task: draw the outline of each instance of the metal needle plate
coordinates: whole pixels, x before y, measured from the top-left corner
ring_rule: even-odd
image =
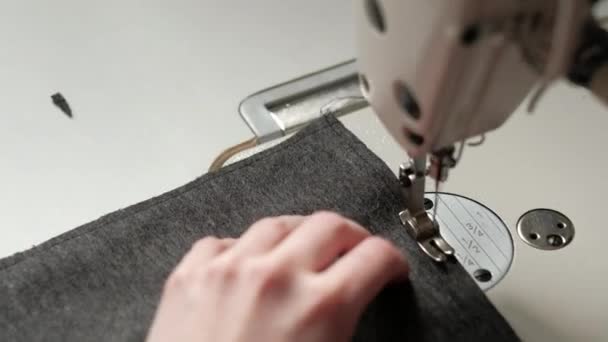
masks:
[[[521,217],[517,225],[518,233],[522,240],[533,247],[544,250],[556,250],[564,248],[572,242],[575,234],[575,230],[574,225],[570,219],[561,213],[554,210],[546,209],[536,209],[528,212]]]
[[[454,248],[456,258],[465,269],[484,291],[489,290],[501,281],[510,269],[514,255],[514,245],[510,231],[497,214],[478,202],[462,196],[443,193],[439,193],[438,198],[437,217],[442,237]],[[435,193],[426,193],[425,209],[429,212],[433,212]]]

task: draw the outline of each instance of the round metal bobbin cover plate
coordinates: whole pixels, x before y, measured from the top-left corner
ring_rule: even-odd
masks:
[[[454,194],[440,193],[437,197],[437,203],[435,203],[435,193],[426,193],[425,207],[431,214],[435,205],[437,205],[437,219],[442,237],[454,248],[456,258],[465,269],[483,290],[487,291],[499,283],[509,271],[514,255],[514,245],[511,233],[499,216],[483,205],[471,199]]]
[[[574,225],[570,219],[563,214],[554,210],[546,209],[537,209],[525,213],[519,220],[517,226],[518,233],[522,240],[529,245],[542,250],[556,250],[564,248],[571,243],[574,238],[575,232]]]

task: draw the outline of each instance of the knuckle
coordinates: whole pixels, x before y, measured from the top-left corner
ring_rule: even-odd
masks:
[[[274,217],[270,218],[265,218],[257,222],[252,228],[252,230],[257,231],[264,233],[281,233],[288,232],[289,228],[286,222],[280,217]]]
[[[404,263],[405,261],[404,257],[394,245],[389,241],[379,237],[370,237],[367,242],[369,246],[369,251],[370,257],[375,255],[380,258],[384,260],[387,264],[397,264]]]
[[[354,234],[369,234],[367,231],[349,219],[342,216],[336,213],[330,212],[320,212],[315,215],[315,219],[322,223],[326,230],[329,230],[329,233],[334,236],[341,236],[347,234],[351,235]]]
[[[195,280],[191,272],[183,267],[178,267],[175,271],[170,274],[165,283],[164,288],[164,292],[170,292],[185,288]]]
[[[232,259],[218,260],[214,261],[210,263],[205,267],[201,269],[199,273],[197,278],[201,281],[206,282],[223,283],[227,283],[233,281],[237,276],[239,272],[237,260]]]
[[[347,301],[344,289],[347,287],[341,284],[332,284],[334,285],[323,284],[314,288],[315,296],[309,296],[307,304],[303,313],[303,320],[306,321],[322,319],[333,318],[336,316],[337,311],[344,307]]]
[[[247,263],[245,274],[247,281],[253,285],[260,296],[265,294],[281,285],[286,278],[286,273],[281,265],[268,259],[258,259]]]
[[[321,299],[326,303],[337,306],[344,304],[347,300],[347,295],[350,289],[349,283],[345,282],[336,282],[326,287],[326,290],[322,292]]]
[[[206,237],[202,239],[201,239],[196,242],[195,243],[192,248],[192,251],[200,251],[205,250],[219,246],[221,244],[221,240],[215,237]]]
[[[266,262],[262,262],[261,260],[251,260],[246,263],[245,268],[245,274],[249,277],[255,279],[264,276],[268,276],[274,272],[270,264]]]
[[[319,221],[327,222],[328,225],[340,225],[344,224],[348,222],[346,218],[336,213],[327,211],[321,211],[316,213],[312,216]]]
[[[368,242],[371,248],[375,250],[387,252],[392,252],[396,248],[394,248],[392,243],[385,239],[377,236],[376,236],[368,238]]]
[[[252,228],[253,229],[258,229],[269,226],[270,225],[277,219],[272,217],[267,217],[262,219],[261,219],[254,224]]]
[[[349,223],[347,219],[335,213],[327,212],[321,212],[314,215],[314,219],[323,224],[329,230],[334,234],[338,234],[343,233],[349,230]]]
[[[380,253],[384,255],[387,255],[392,257],[399,256],[399,253],[391,242],[382,238],[374,236],[369,238],[367,242],[371,251],[375,252]]]

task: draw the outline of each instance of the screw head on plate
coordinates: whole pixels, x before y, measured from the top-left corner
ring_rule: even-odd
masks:
[[[525,213],[519,220],[517,226],[518,233],[520,237],[524,242],[533,247],[544,250],[559,250],[569,245],[574,238],[575,232],[575,227],[571,220],[566,216],[558,211],[547,209],[537,209]]]

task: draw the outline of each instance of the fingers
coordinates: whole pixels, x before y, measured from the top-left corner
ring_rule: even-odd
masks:
[[[396,280],[405,279],[408,273],[408,265],[403,255],[389,242],[378,237],[370,237],[359,244],[332,265],[324,274],[328,282],[345,293],[346,301],[352,304],[357,315],[361,313],[388,283]]]
[[[182,260],[181,265],[198,265],[206,263],[215,257],[219,256],[223,252],[235,244],[237,240],[233,239],[220,239],[213,237],[207,237],[196,242],[191,249]]]
[[[279,245],[273,255],[281,260],[285,260],[294,266],[301,267],[317,272],[322,270],[329,266],[340,256],[370,236],[370,233],[356,223],[352,221],[333,213],[318,213],[311,216],[301,223],[302,224]]]
[[[297,227],[306,219],[302,216],[280,216],[282,217],[266,218],[256,223],[241,237],[236,245],[231,249],[230,254],[237,257],[243,257],[262,254],[267,252],[272,249],[284,239]]]

